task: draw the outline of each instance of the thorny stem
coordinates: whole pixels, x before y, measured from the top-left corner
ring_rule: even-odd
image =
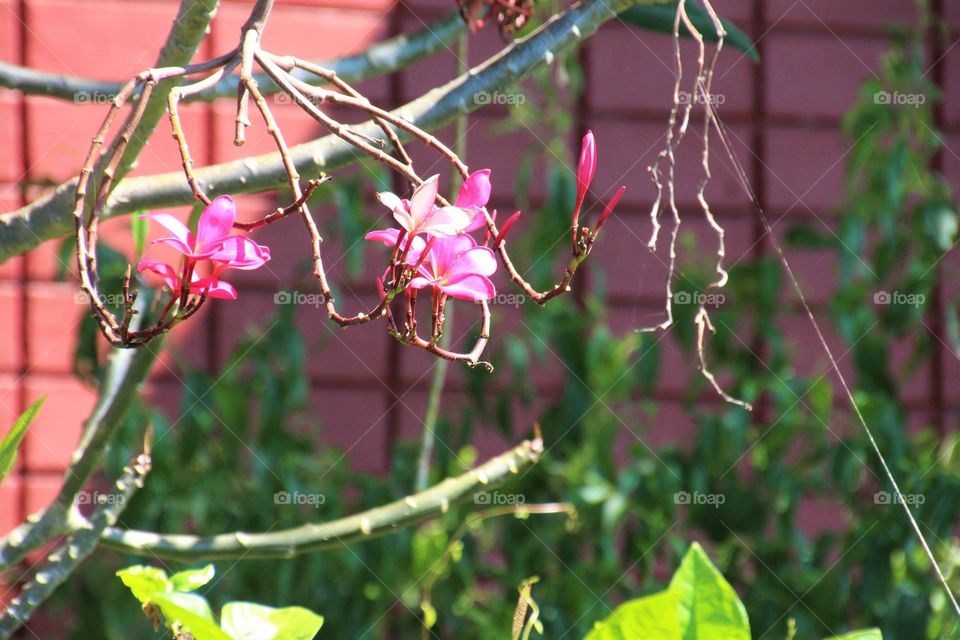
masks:
[[[429,489],[376,508],[326,523],[310,523],[291,529],[266,533],[233,532],[207,537],[167,534],[110,527],[104,531],[102,541],[103,546],[134,555],[186,561],[252,558],[290,558],[302,554],[386,534],[445,512],[457,501],[468,498],[477,491],[494,486],[519,473],[537,461],[543,449],[542,440],[527,441],[460,476],[448,478]]]

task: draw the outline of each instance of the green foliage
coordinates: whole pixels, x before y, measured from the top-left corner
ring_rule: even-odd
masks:
[[[590,289],[541,307],[523,304],[513,317],[495,309],[494,374],[466,372],[466,401],[444,405],[431,481],[462,471],[477,458],[473,437],[486,430],[512,441],[534,415],[541,423],[549,452],[533,469],[503,489],[531,504],[568,502],[576,507],[577,519],[549,516],[486,518],[460,531],[470,504],[414,529],[288,561],[243,560],[223,575],[217,591],[226,597],[267,602],[294,601],[328,613],[324,634],[338,638],[406,638],[420,636],[471,639],[509,637],[517,586],[536,572],[538,616],[546,637],[582,637],[618,603],[666,588],[630,608],[643,624],[664,624],[664,638],[683,630],[655,612],[677,605],[681,594],[666,585],[659,568],[678,565],[691,540],[702,540],[745,604],[755,637],[880,637],[879,630],[841,635],[842,631],[875,625],[888,640],[958,637],[960,630],[898,505],[884,504],[880,469],[846,408],[834,397],[825,359],[812,353],[813,374],[800,376],[794,363],[812,347],[783,327],[796,317],[776,260],[741,260],[731,271],[725,303],[710,313],[717,330],[707,354],[728,391],[759,406],[755,414],[708,402],[715,397],[696,370],[691,305],[678,305],[671,336],[615,332],[603,300],[603,273],[591,265]],[[956,208],[947,181],[929,166],[940,144],[929,109],[936,96],[927,84],[916,41],[897,45],[878,79],[869,81],[844,125],[851,144],[846,196],[829,228],[804,222],[790,230],[790,251],[838,261],[840,278],[825,311],[856,382],[857,398],[907,494],[925,497],[913,507],[955,592],[960,589],[960,549],[954,537],[960,514],[960,437],[940,435],[925,415],[910,430],[903,390],[916,372],[929,365],[932,345],[923,323],[930,319],[937,260],[957,236]],[[312,357],[293,323],[293,305],[281,305],[277,322],[240,342],[222,372],[187,369],[176,424],[144,408],[131,418],[128,442],[110,452],[115,470],[127,462],[146,419],[157,427],[153,473],[123,516],[124,526],[172,532],[212,533],[267,530],[326,520],[404,496],[414,484],[416,453],[412,441],[394,444],[389,472],[379,477],[350,470],[337,449],[316,443],[323,433],[322,408],[308,409],[305,358]],[[547,197],[535,209],[527,205],[510,244],[536,284],[549,283],[567,236],[573,189],[566,135],[572,123],[569,90],[583,84],[576,63],[569,59],[529,77],[530,99],[512,109],[510,127],[529,126],[549,148],[528,152],[516,179],[522,199],[541,175]],[[103,575],[131,561],[104,552],[54,598],[54,606],[76,613],[71,638],[148,637],[144,619],[113,607],[123,586],[106,584]],[[691,367],[688,386],[671,402],[654,402],[665,345],[672,340]],[[685,238],[682,278],[692,291],[709,281],[713,260]],[[323,493],[325,501],[309,508],[276,505],[275,492]],[[877,104],[876,91],[922,93],[929,98],[922,106]],[[872,303],[882,291],[925,296],[917,305]],[[824,527],[810,527],[805,510],[811,504],[832,518]],[[960,343],[955,300],[949,300],[945,325]],[[623,307],[616,312],[639,325],[650,322],[646,312]],[[682,501],[683,494],[713,499]],[[603,232],[616,232],[616,217]]]
[[[118,571],[117,575],[142,606],[143,610],[155,625],[163,624],[179,638],[185,632],[196,640],[313,640],[323,623],[323,618],[302,607],[275,608],[248,602],[229,602],[222,607],[219,627],[206,598],[191,592],[204,586],[213,579],[215,571],[212,564],[199,569],[181,571],[168,577],[165,571],[151,566],[136,565]]]
[[[623,604],[609,617],[600,623],[587,635],[586,640],[629,640],[633,638],[658,638],[665,640],[750,640],[750,628],[746,610],[733,589],[711,562],[699,544],[693,543],[665,591]]]
[[[26,409],[16,420],[8,433],[0,441],[0,483],[10,472],[16,463],[17,453],[28,428],[45,401],[45,397],[41,397]]]

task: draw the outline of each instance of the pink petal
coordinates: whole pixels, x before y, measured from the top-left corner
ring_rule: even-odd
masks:
[[[413,278],[408,286],[415,289],[422,289],[426,287],[431,286],[435,281],[434,279],[423,276],[417,276]]]
[[[489,200],[491,193],[490,169],[482,169],[473,173],[466,179],[461,187],[456,200],[455,205],[459,207],[469,209],[474,208],[478,209],[486,206]]]
[[[172,237],[155,240],[154,243],[161,242],[168,244],[180,252],[190,256],[192,252],[193,242],[192,235],[187,227],[177,218],[169,213],[159,212],[158,213],[144,214],[141,218],[155,221],[172,234]]]
[[[492,250],[487,247],[475,247],[457,256],[447,274],[447,280],[454,276],[461,276],[472,275],[489,276],[496,272],[497,266],[497,261],[495,255]]]
[[[218,244],[227,238],[231,231],[236,218],[236,206],[234,200],[229,196],[224,195],[216,198],[205,208],[199,219],[195,248],[197,257],[207,257],[219,249]]]
[[[433,272],[440,278],[445,277],[450,271],[456,261],[458,256],[476,247],[476,242],[470,235],[458,235],[460,236],[437,237],[434,241],[429,254],[429,262]]]
[[[251,270],[261,267],[270,259],[271,255],[268,247],[260,245],[251,239],[243,236],[229,236],[222,242],[218,251],[210,256],[211,260],[222,263],[226,267],[244,270]]]
[[[486,227],[485,207],[480,208],[475,210],[473,218],[463,232],[465,233],[469,233]]]
[[[381,192],[377,194],[378,201],[392,211],[405,208],[402,205],[402,200],[394,194],[390,192]]]
[[[210,276],[200,279],[195,279],[191,286],[191,293],[198,294],[205,294],[210,298],[235,300],[238,296],[236,289],[230,284],[224,281],[220,280],[215,276]]]
[[[483,300],[488,300],[492,298],[497,294],[494,285],[488,278],[478,275],[471,275],[455,283],[449,284],[445,283],[437,285],[440,290],[452,297],[458,299],[477,302]]]
[[[388,228],[386,229],[381,229],[368,232],[364,237],[367,241],[381,242],[390,247],[395,247],[400,230],[395,228]]]
[[[400,230],[393,228],[370,231],[365,235],[365,239],[370,241],[381,242],[391,248],[395,247]],[[426,244],[423,238],[419,236],[414,236],[407,258],[407,262],[412,264],[417,262]],[[406,238],[403,242],[405,247]]]
[[[173,291],[177,291],[181,285],[177,271],[172,266],[160,261],[149,259],[142,259],[138,264],[138,272],[150,271],[161,277],[167,287]]]
[[[435,175],[426,180],[425,182],[416,188],[410,200],[409,208],[409,212],[414,224],[419,227],[421,222],[427,219],[431,214],[435,207],[435,202],[439,186],[439,176]]]
[[[421,232],[436,236],[453,236],[463,233],[471,223],[474,215],[459,207],[448,206],[434,209],[426,218],[422,219],[418,227]]]

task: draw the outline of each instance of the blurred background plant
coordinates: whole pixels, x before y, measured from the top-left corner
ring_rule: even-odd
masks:
[[[603,311],[603,271],[593,266],[590,286],[544,310],[521,304],[519,329],[500,328],[493,376],[473,371],[466,380],[471,402],[442,411],[431,480],[462,472],[477,459],[472,440],[480,424],[496,424],[507,438],[535,405],[548,451],[539,464],[503,488],[529,502],[570,502],[577,514],[486,518],[455,534],[468,509],[458,506],[436,521],[386,537],[284,561],[249,560],[219,564],[216,591],[207,597],[303,605],[325,616],[322,638],[508,637],[519,584],[536,573],[535,597],[547,638],[580,638],[620,602],[661,589],[692,539],[700,540],[746,604],[755,638],[822,637],[876,624],[889,639],[958,637],[958,626],[902,513],[887,503],[877,463],[843,403],[832,394],[830,376],[801,376],[793,363],[801,346],[780,321],[793,309],[777,262],[764,257],[740,261],[730,272],[729,303],[711,313],[718,330],[708,353],[731,393],[755,403],[756,413],[696,403],[705,381],[693,371],[685,398],[697,433],[691,443],[648,449],[642,439],[662,416],[651,399],[661,353],[658,334],[615,333]],[[914,370],[935,355],[926,323],[943,321],[960,337],[955,304],[936,289],[938,260],[957,238],[957,210],[949,186],[932,166],[942,144],[934,123],[935,87],[925,79],[924,38],[929,24],[895,33],[881,74],[866,83],[843,125],[850,143],[846,195],[831,230],[818,221],[795,222],[787,235],[789,250],[836,262],[838,279],[825,308],[856,381],[857,397],[907,495],[924,496],[913,507],[956,591],[960,553],[954,535],[960,512],[960,468],[956,435],[943,431],[942,415],[909,427],[902,389]],[[182,418],[175,424],[145,405],[131,413],[126,443],[110,453],[117,470],[135,450],[137,427],[150,419],[157,430],[153,474],[124,516],[126,527],[199,533],[276,528],[327,519],[405,496],[416,481],[417,442],[398,442],[385,476],[350,471],[337,450],[313,445],[323,421],[308,409],[305,359],[311,356],[293,322],[293,306],[282,306],[265,335],[240,343],[223,373],[191,370],[183,378]],[[513,232],[517,252],[553,256],[575,193],[572,174],[556,160],[567,152],[563,141],[583,78],[575,56],[530,78],[526,102],[514,108],[501,136],[522,124],[539,132],[545,145],[529,149],[517,177],[517,193],[527,193],[536,161],[546,161],[546,201],[536,212],[520,201],[528,219]],[[50,608],[73,621],[69,638],[151,637],[149,625],[135,607],[117,607],[128,595],[112,573],[134,561],[106,551],[56,594]],[[330,196],[343,212],[338,230],[349,247],[366,229],[357,216],[361,192],[348,181],[334,187]],[[695,240],[680,232],[687,259],[677,277],[693,291],[710,281],[712,264],[696,262]],[[694,305],[676,305],[672,335],[692,363],[695,358]],[[544,408],[533,370],[561,360],[562,391]],[[813,533],[802,516],[804,503],[827,503],[837,525]],[[275,504],[277,491],[323,493],[324,502],[297,509]],[[925,95],[924,105],[892,105],[876,98],[881,92]],[[917,304],[881,304],[877,292],[909,292]],[[545,284],[553,261],[539,260],[530,281]],[[678,499],[683,493],[723,496],[719,504]],[[358,270],[364,256],[355,252],[347,262]],[[891,346],[909,351],[895,362]],[[752,337],[745,345],[728,328]],[[433,585],[425,607],[423,585]]]

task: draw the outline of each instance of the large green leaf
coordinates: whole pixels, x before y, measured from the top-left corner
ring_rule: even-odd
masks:
[[[666,591],[631,601],[619,606],[612,615],[596,624],[585,640],[634,640],[640,638],[656,638],[660,640],[750,640],[749,622],[744,606],[733,589],[711,562],[699,544],[694,543],[688,551]]]
[[[235,640],[312,640],[323,624],[323,618],[309,610],[301,607],[289,607],[278,609],[254,603],[244,602],[232,602],[225,605],[221,612],[221,626]]]
[[[641,4],[631,7],[620,14],[620,18],[626,23],[644,29],[672,35],[677,5],[676,0],[664,2]],[[687,0],[686,5],[687,14],[696,29],[710,42],[717,42],[717,36],[712,20],[702,5],[694,0]],[[726,33],[725,42],[748,55],[752,60],[757,61],[759,57],[755,45],[745,33],[726,19],[720,18]],[[680,35],[689,36],[689,32],[681,22]]]
[[[15,464],[18,450],[29,426],[44,403],[45,397],[41,397],[26,409],[18,418],[10,430],[0,443],[0,483],[9,474]]]
[[[680,605],[678,593],[668,590],[659,593],[627,602],[617,608],[612,615],[600,622],[588,633],[585,640],[627,640],[639,638],[661,638],[665,640],[679,640],[682,636],[677,610]]]
[[[684,640],[693,640],[697,639],[750,640],[749,622],[745,608],[734,590],[712,563],[700,545],[694,541],[673,577],[668,590],[678,593],[680,604],[678,612]]]

